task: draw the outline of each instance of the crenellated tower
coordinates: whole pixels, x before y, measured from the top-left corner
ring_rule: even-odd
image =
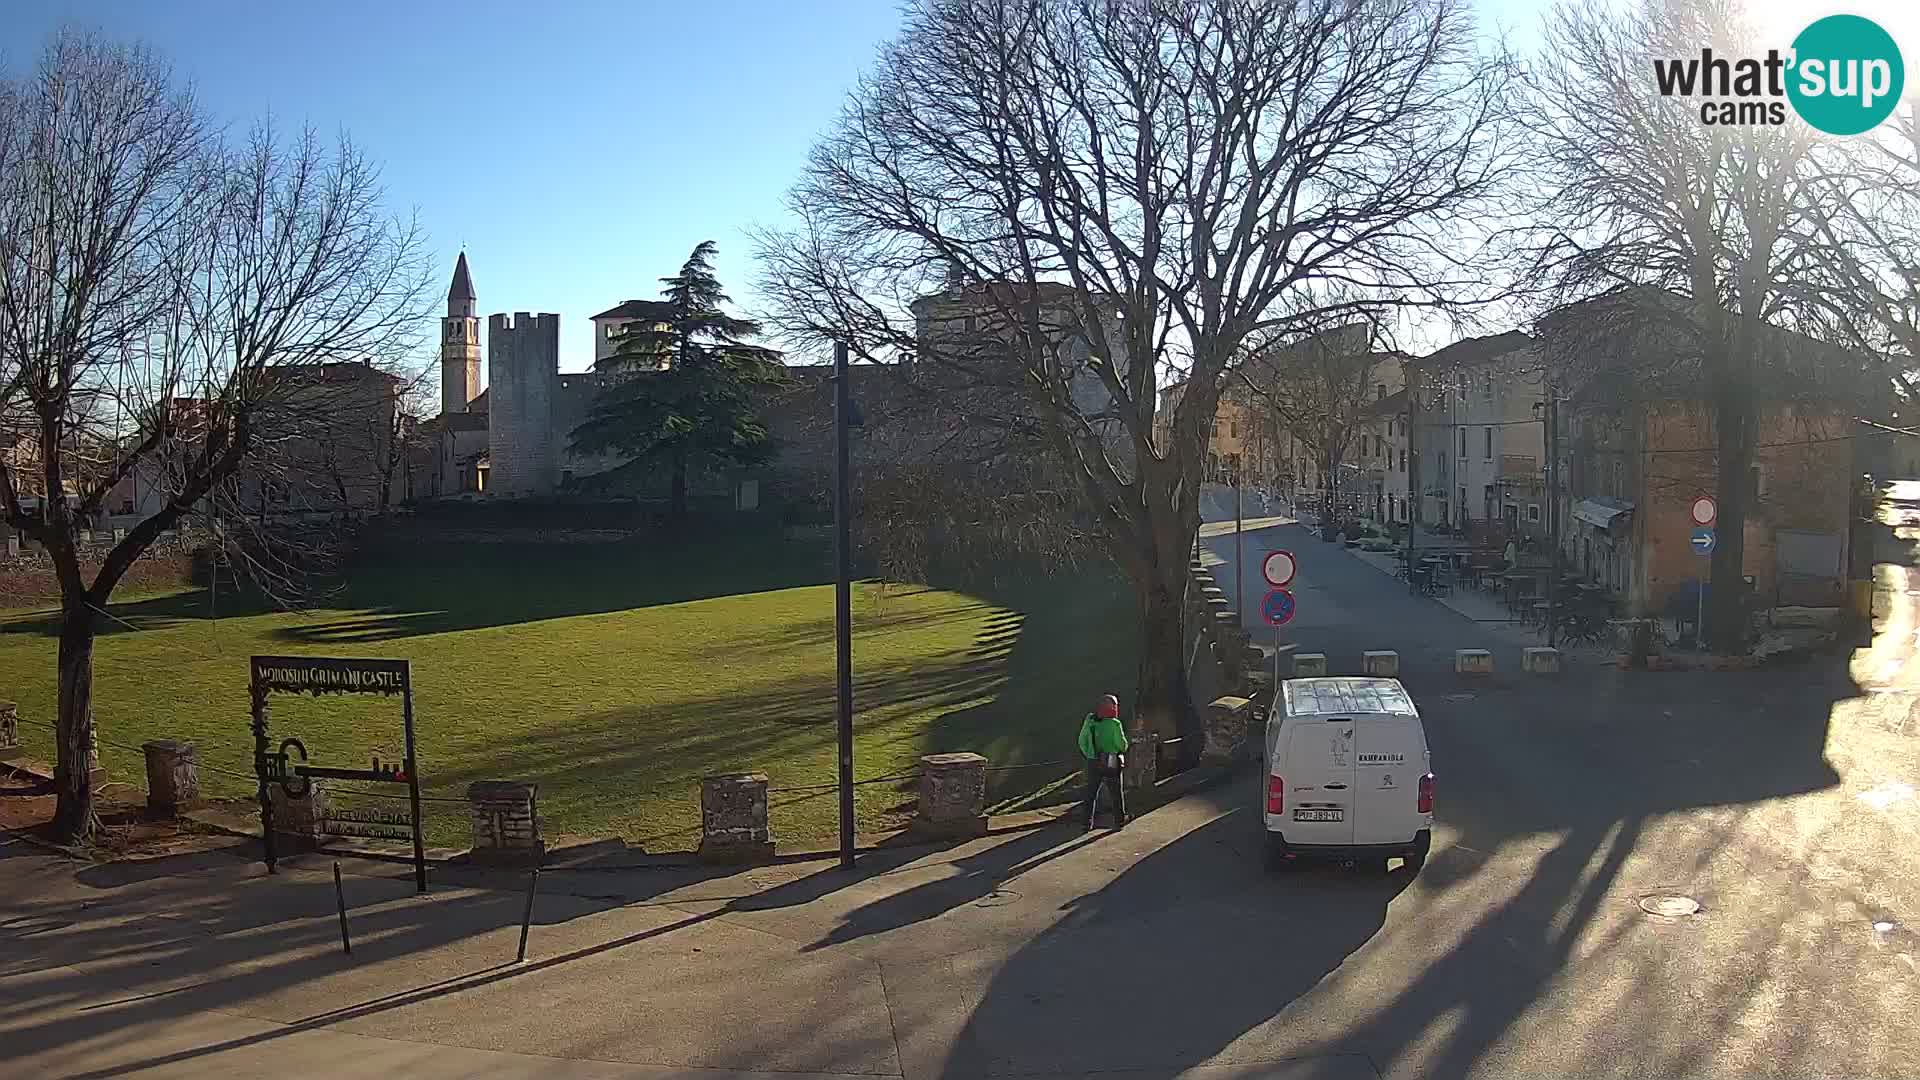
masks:
[[[476,306],[477,298],[471,279],[465,254],[460,252],[447,298],[447,313],[442,322],[442,414],[467,412],[468,405],[480,394],[481,354]]]

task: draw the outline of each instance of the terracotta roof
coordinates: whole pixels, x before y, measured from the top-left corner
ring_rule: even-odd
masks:
[[[673,317],[674,311],[672,304],[662,301],[629,300],[591,317],[594,321],[610,318],[637,318],[650,317],[663,321],[669,320]]]
[[[476,296],[471,280],[467,262],[463,250],[459,255],[448,295],[448,300],[475,300]]]

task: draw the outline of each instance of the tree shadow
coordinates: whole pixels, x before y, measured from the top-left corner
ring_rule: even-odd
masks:
[[[718,530],[709,534],[606,543],[554,544],[508,543],[418,545],[372,544],[358,555],[349,572],[349,588],[336,606],[355,613],[330,621],[283,628],[275,636],[293,643],[313,645],[366,644],[418,636],[628,610],[831,583],[831,563],[824,545]]]
[[[333,883],[315,856],[287,860],[279,877],[264,877],[255,866],[219,855],[89,867],[72,876],[92,890],[83,898],[9,903],[0,924],[0,979],[9,980],[0,1026],[10,1056],[49,1062],[60,1075],[102,1077],[190,1062],[311,1030],[330,1028],[527,976],[667,936],[738,912],[771,910],[813,902],[864,876],[825,869],[765,890],[750,889],[698,913],[664,908],[642,916],[643,929],[517,963],[513,959],[523,900],[519,889],[417,897],[403,868],[390,878],[348,874],[344,883],[354,948],[351,956],[341,952]],[[129,1032],[163,1030],[191,1016],[224,1009],[275,1022],[270,1030],[90,1070],[60,1067],[61,1055],[123,1040]],[[625,878],[629,894],[607,900],[547,886],[534,909],[534,925],[550,927],[621,908],[642,909],[675,890],[734,877],[741,869],[691,868]],[[826,1038],[797,1016],[776,1032],[794,1040]],[[9,862],[45,858],[0,847],[0,874]],[[866,874],[915,856],[870,857]],[[437,889],[459,888],[437,878]]]
[[[1461,1077],[1486,1066],[1495,1047],[1554,990],[1578,995],[1563,985],[1590,928],[1617,896],[1625,869],[1651,825],[1673,814],[1747,807],[1827,789],[1840,779],[1824,755],[1831,710],[1860,691],[1830,656],[1795,669],[1682,679],[1601,671],[1586,679],[1491,688],[1434,675],[1407,679],[1427,723],[1447,831],[1412,895],[1401,896],[1408,874],[1344,873],[1331,866],[1270,873],[1263,865],[1257,776],[1199,798],[1213,801],[1227,812],[1129,868],[1101,890],[1069,906],[1049,929],[998,966],[945,1067],[951,1077],[1019,1066],[1020,1071],[1178,1070],[1209,1063],[1362,1055],[1374,1070]],[[1373,973],[1396,970],[1395,952],[1360,951],[1411,896],[1423,913],[1402,912],[1395,950],[1427,937],[1419,921],[1437,904],[1465,922],[1459,940],[1404,978]],[[1488,866],[1543,847],[1525,874],[1488,881]],[[1151,1030],[1137,1033],[1102,1021],[1113,1016],[1155,1015]],[[1099,1030],[1100,1039],[1061,1042],[1059,1031]]]

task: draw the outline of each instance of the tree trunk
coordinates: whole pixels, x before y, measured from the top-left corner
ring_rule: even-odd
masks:
[[[670,495],[670,513],[675,520],[684,520],[688,515],[687,492],[687,457],[684,450],[677,450],[673,453]]]
[[[1710,590],[1705,628],[1708,646],[1716,653],[1732,654],[1744,651],[1747,632],[1744,577],[1744,527],[1753,495],[1751,471],[1754,463],[1755,401],[1752,386],[1752,352],[1756,338],[1742,325],[1734,335],[1730,356],[1722,355],[1715,404],[1715,424],[1717,457],[1715,547],[1710,559]],[[1728,348],[1723,338],[1719,348]]]
[[[97,823],[94,811],[89,759],[92,746],[92,660],[96,629],[91,610],[81,601],[65,603],[57,659],[58,695],[56,722],[58,754],[56,769],[57,802],[54,822],[55,834],[68,843],[84,842],[93,836]]]
[[[1157,574],[1152,581],[1136,582],[1141,624],[1141,635],[1135,710],[1140,724],[1148,731],[1159,733],[1163,740],[1179,736],[1198,735],[1193,719],[1186,674],[1185,608],[1186,552],[1164,554],[1179,570]]]

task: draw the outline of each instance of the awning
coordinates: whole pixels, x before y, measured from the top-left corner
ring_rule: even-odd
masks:
[[[1614,521],[1622,515],[1630,513],[1632,509],[1631,505],[1617,506],[1593,500],[1580,500],[1572,507],[1572,514],[1575,519],[1605,530],[1610,530]]]

